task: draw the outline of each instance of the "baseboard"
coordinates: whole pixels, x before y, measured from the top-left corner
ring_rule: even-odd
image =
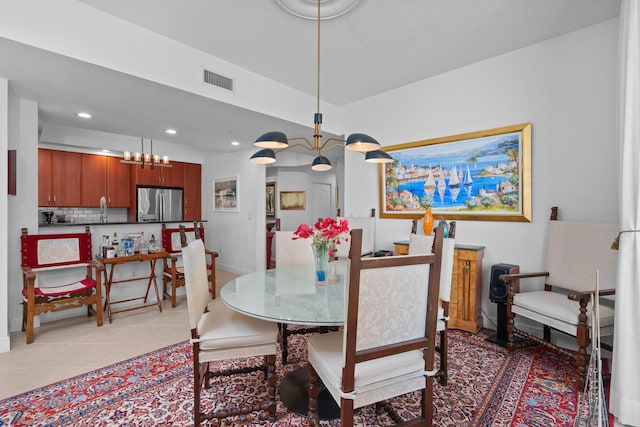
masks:
[[[5,337],[0,337],[0,353],[10,352],[10,337],[8,336],[3,336]]]

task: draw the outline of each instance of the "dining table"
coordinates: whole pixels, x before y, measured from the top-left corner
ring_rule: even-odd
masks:
[[[226,283],[220,291],[220,297],[227,306],[240,313],[260,319],[284,324],[309,325],[324,327],[340,326],[344,325],[345,313],[345,291],[349,275],[348,261],[340,260],[329,263],[329,270],[326,281],[322,283],[316,282],[315,266],[291,266],[259,271],[242,275]],[[280,399],[290,412],[306,417],[308,412],[308,396],[307,392],[308,376],[307,366],[302,366],[288,373],[282,380],[279,389]],[[318,399],[318,411],[321,420],[335,419],[340,417],[340,408],[327,390],[323,389]]]

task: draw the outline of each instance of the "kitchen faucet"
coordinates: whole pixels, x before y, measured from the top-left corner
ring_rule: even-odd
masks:
[[[102,223],[107,223],[107,201],[106,199],[103,195],[100,199],[100,210],[101,208],[100,221]]]

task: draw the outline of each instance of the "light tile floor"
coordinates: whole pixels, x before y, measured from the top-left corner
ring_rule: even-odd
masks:
[[[184,295],[177,298],[177,307],[172,309],[169,299],[164,301],[162,312],[153,307],[116,314],[113,317],[113,323],[109,324],[106,314],[103,326],[97,327],[94,319],[81,316],[46,323],[35,330],[33,343],[26,346],[26,336],[24,332],[11,333],[11,352],[0,353],[0,399],[5,398],[93,370],[185,340],[190,338],[186,298]],[[218,290],[225,283],[237,275],[217,269],[216,286]]]

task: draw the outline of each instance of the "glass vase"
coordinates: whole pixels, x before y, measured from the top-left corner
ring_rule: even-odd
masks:
[[[325,285],[327,281],[329,271],[328,266],[329,262],[328,251],[328,245],[324,245],[318,246],[312,245],[313,252],[314,256],[315,266],[316,284]]]

